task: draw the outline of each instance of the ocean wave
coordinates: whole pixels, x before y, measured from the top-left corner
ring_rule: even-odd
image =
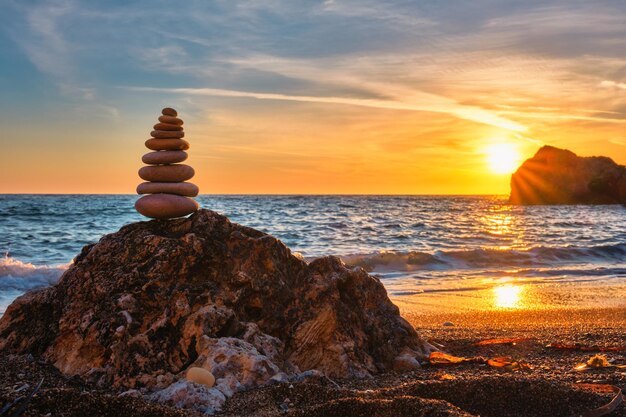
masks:
[[[345,255],[341,257],[346,264],[352,267],[359,266],[369,271],[391,271],[436,270],[490,268],[519,268],[556,267],[570,264],[609,263],[626,263],[626,244],[619,244],[589,247],[537,247],[526,250],[502,249],[490,249],[492,248],[452,251],[438,251],[431,253],[417,251],[403,252],[383,251],[374,253]]]
[[[45,265],[41,266],[35,265],[21,261],[12,257],[6,256],[0,260],[0,292],[7,291],[27,291],[36,288],[55,284],[63,273],[68,268],[69,264],[49,266]]]

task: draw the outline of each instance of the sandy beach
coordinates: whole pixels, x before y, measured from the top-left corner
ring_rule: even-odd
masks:
[[[446,352],[459,357],[507,357],[528,365],[526,369],[510,371],[479,364],[424,366],[422,370],[404,374],[390,373],[371,380],[351,381],[336,381],[341,388],[328,381],[320,381],[318,385],[294,384],[292,389],[281,387],[263,389],[250,393],[236,395],[227,405],[225,414],[234,416],[242,414],[264,416],[280,415],[281,394],[295,404],[290,415],[338,415],[388,416],[457,415],[450,411],[427,411],[428,406],[417,403],[407,408],[402,397],[409,396],[446,401],[473,415],[498,417],[513,416],[578,416],[609,401],[612,395],[594,394],[574,388],[574,384],[587,383],[616,385],[622,387],[626,384],[626,369],[604,368],[576,372],[575,367],[585,362],[598,351],[563,350],[548,348],[549,343],[578,344],[582,346],[615,347],[626,348],[626,308],[564,309],[555,310],[515,311],[508,310],[439,314],[425,314],[405,307],[401,313],[419,332]],[[529,339],[513,344],[498,344],[475,347],[476,342],[496,338]],[[626,351],[603,353],[612,364],[626,364]],[[625,416],[626,409],[621,405],[611,416]],[[396,303],[402,305],[402,300],[394,299]],[[443,326],[447,322],[455,325]]]
[[[424,365],[422,369],[406,373],[392,372],[361,380],[332,380],[324,378],[277,384],[239,393],[229,399],[220,415],[229,416],[458,416],[477,415],[495,417],[576,416],[609,402],[612,394],[599,394],[575,388],[574,384],[587,383],[616,385],[622,387],[626,384],[626,370],[615,367],[576,371],[576,367],[598,352],[605,355],[612,365],[626,364],[626,352],[606,352],[553,349],[546,346],[556,343],[603,347],[623,347],[626,339],[626,308],[479,311],[462,313],[428,314],[407,308],[401,300],[393,299],[402,306],[402,314],[424,337],[449,354],[461,357],[481,356],[491,358],[504,356],[528,365],[520,370],[507,370],[474,363],[451,365]],[[5,356],[0,357],[0,368],[4,376],[0,390],[0,401],[6,403],[26,394],[43,378],[44,382],[38,393],[30,402],[24,416],[51,415],[77,416],[162,415],[202,415],[188,410],[184,411],[89,386],[79,380],[63,377],[52,367],[25,356]],[[512,344],[475,345],[479,341],[496,338],[528,339]],[[626,408],[622,405],[609,416],[626,416]]]

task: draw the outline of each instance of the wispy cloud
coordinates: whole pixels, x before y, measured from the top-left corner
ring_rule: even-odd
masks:
[[[600,87],[609,88],[615,88],[622,89],[626,90],[626,83],[617,82],[613,81],[605,80],[600,83]]]
[[[28,7],[20,7],[25,16],[27,27],[26,31],[15,37],[16,41],[22,46],[28,57],[41,71],[62,78],[72,71],[69,59],[70,47],[62,33],[59,21],[73,10],[72,2],[63,0],[51,2],[47,4]]]
[[[171,93],[175,94],[250,98],[264,100],[277,100],[346,105],[357,106],[381,109],[443,113],[457,117],[462,119],[493,126],[512,131],[520,132],[525,131],[526,127],[514,121],[496,115],[488,111],[472,106],[465,106],[457,103],[453,100],[434,96],[430,103],[426,102],[419,103],[415,102],[407,102],[377,99],[333,97],[289,95],[285,94],[253,92],[206,88],[165,88],[143,87],[127,87],[133,91]]]

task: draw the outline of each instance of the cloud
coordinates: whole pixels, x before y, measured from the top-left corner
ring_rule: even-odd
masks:
[[[24,14],[26,25],[26,31],[22,32],[19,37],[15,38],[16,42],[21,45],[31,62],[42,72],[58,77],[64,77],[71,72],[71,66],[69,58],[70,47],[62,34],[59,21],[73,11],[73,7],[69,1],[62,0],[54,1],[44,5],[25,7],[21,10]]]
[[[616,81],[603,80],[599,85],[604,88],[615,88],[622,89],[626,90],[626,83],[614,82]]]
[[[444,113],[463,119],[512,131],[521,132],[526,130],[525,126],[514,121],[499,116],[491,112],[477,107],[461,105],[450,99],[433,96],[434,100],[430,102],[407,102],[379,99],[311,96],[293,95],[274,93],[251,92],[209,88],[164,88],[142,87],[128,87],[131,91],[155,92],[192,95],[249,98],[264,100],[277,100],[303,102],[333,104],[348,105],[382,109]]]
[[[574,121],[622,123],[620,110],[626,103],[624,97],[596,87],[598,80],[624,80],[626,63],[622,52],[626,46],[626,22],[620,18],[626,9],[620,2],[597,1],[593,5],[556,0],[548,5],[539,0],[529,0],[521,4],[487,1],[424,4],[403,1],[345,0],[306,2],[249,0],[242,2],[190,2],[173,14],[160,7],[150,7],[146,0],[105,6],[71,0],[52,0],[32,3],[11,2],[24,18],[18,41],[37,68],[52,78],[65,96],[98,102],[98,92],[109,100],[125,100],[112,95],[111,84],[126,85],[215,87],[187,89],[170,88],[166,91],[191,97],[198,95],[309,102],[440,113],[504,129],[521,132],[556,123]],[[624,82],[603,81],[601,87],[624,89]]]

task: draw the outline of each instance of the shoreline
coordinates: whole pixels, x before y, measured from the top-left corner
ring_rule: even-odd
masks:
[[[507,278],[496,280],[490,280],[481,287],[471,285],[472,280],[464,280],[455,288],[446,289],[442,291],[424,291],[398,295],[394,288],[395,283],[382,280],[393,303],[399,307],[403,315],[414,317],[416,321],[411,324],[421,324],[419,317],[442,315],[442,321],[455,321],[459,317],[489,314],[494,317],[501,316],[518,317],[524,321],[523,325],[531,325],[541,319],[555,320],[558,316],[571,314],[581,320],[588,319],[583,315],[575,313],[582,311],[606,311],[626,309],[626,281],[620,277],[599,280],[559,282],[531,282]]]

